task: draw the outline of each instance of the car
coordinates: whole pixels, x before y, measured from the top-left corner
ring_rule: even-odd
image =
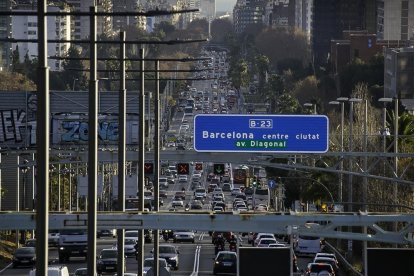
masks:
[[[36,263],[36,254],[35,247],[22,247],[16,249],[13,255],[12,263],[12,267],[15,268],[19,266],[34,266]]]
[[[223,207],[219,206],[215,206],[214,208],[213,206],[213,212],[224,212],[224,211]]]
[[[180,231],[176,231],[174,234],[173,242],[175,243],[182,242],[190,242],[194,243],[195,241],[195,235],[193,231],[185,230],[178,230]]]
[[[105,249],[102,249],[99,255],[97,262],[97,270],[98,274],[106,273],[107,272],[116,272],[117,270],[117,256],[118,254],[117,249],[109,248]]]
[[[318,258],[322,257],[334,259],[335,260],[337,264],[339,264],[335,254],[331,253],[321,252],[318,253],[317,252],[314,258]]]
[[[111,230],[105,229],[101,229],[103,230],[98,230],[97,233],[97,238],[106,237],[113,237],[113,234]]]
[[[272,243],[268,244],[268,247],[271,248],[284,248],[288,247],[288,245],[283,243]]]
[[[231,191],[231,195],[234,196],[235,196],[242,193],[240,188],[233,188]]]
[[[137,240],[128,238],[124,240],[124,251],[125,257],[129,257],[137,255],[136,254],[136,250]],[[115,244],[113,248],[113,249],[117,249],[117,244]]]
[[[218,187],[213,190],[213,194],[218,193],[222,193],[223,192],[222,188]]]
[[[159,197],[162,198],[167,198],[167,191],[165,190],[160,190],[159,193]]]
[[[127,230],[124,235],[125,239],[130,239],[135,240],[136,243],[138,240],[138,230]]]
[[[138,274],[134,273],[130,273],[124,272],[124,274],[122,275],[127,276],[138,276]],[[119,274],[116,273],[112,276],[116,276]]]
[[[335,273],[331,265],[330,264],[322,263],[309,263],[307,267],[305,275],[308,276],[335,276]]]
[[[184,191],[177,191],[175,194],[175,198],[179,198],[183,200],[185,200],[186,196],[186,192]]]
[[[253,187],[246,187],[244,190],[244,194],[247,195],[253,195],[254,191]]]
[[[261,238],[257,243],[257,247],[267,247],[270,245],[268,244],[273,244],[277,243],[277,240],[272,238]]]
[[[232,187],[230,183],[224,183],[222,187],[222,190],[225,191],[230,192],[232,189]]]
[[[179,268],[179,250],[174,246],[172,245],[162,244],[160,245],[159,246],[159,256],[160,258],[164,258],[167,262],[169,266],[175,270],[178,270]]]
[[[28,247],[36,247],[36,239],[28,239],[25,243],[25,245],[23,246]]]
[[[225,203],[220,201],[220,203],[218,200],[217,202],[213,202],[212,208],[213,206],[213,208],[216,207],[221,207],[223,210],[224,212],[226,209],[226,205]]]
[[[60,235],[58,230],[50,230],[48,234],[48,242],[49,246],[58,246],[59,242],[59,235]]]
[[[205,189],[203,188],[197,188],[194,193],[194,196],[201,196],[205,198],[207,197],[207,194]]]
[[[258,233],[254,240],[253,245],[257,247],[257,245],[260,240],[260,239],[264,238],[268,238],[275,239],[276,241],[274,234],[270,233]]]
[[[184,207],[184,203],[182,199],[175,198],[172,202],[171,206],[174,207]]]
[[[159,187],[162,188],[163,188],[167,189],[169,185],[167,177],[159,177],[158,184],[159,182]]]
[[[214,189],[218,187],[218,185],[216,184],[209,184],[208,187],[208,193],[210,193],[214,191]]]
[[[340,272],[339,271],[339,267],[338,264],[335,259],[326,257],[318,257],[313,260],[313,263],[323,263],[330,264],[336,273]]]
[[[195,179],[193,179],[191,183],[191,189],[194,189],[192,190],[202,187],[201,181],[199,181]]]
[[[200,201],[203,205],[205,201],[205,198],[202,196],[196,196],[195,195],[194,200],[197,200]]]
[[[147,275],[147,272],[153,267],[154,259],[155,258],[146,258],[144,259],[143,268],[143,275]],[[158,259],[159,263],[159,267],[161,271],[163,269],[168,271],[169,273],[170,269],[167,262],[164,258],[160,258]]]
[[[190,209],[195,210],[195,209],[199,210],[203,208],[203,205],[201,201],[197,200],[193,200],[190,205]]]
[[[178,178],[178,182],[181,183],[187,183],[188,179],[187,175],[179,175]]]
[[[87,273],[88,269],[86,268],[79,268],[77,269],[76,269],[73,275],[74,276],[85,276],[89,275]],[[97,275],[96,272],[95,275]]]
[[[219,273],[237,273],[237,256],[236,252],[228,251],[220,251],[216,256],[214,259],[213,272],[214,275],[217,275]]]

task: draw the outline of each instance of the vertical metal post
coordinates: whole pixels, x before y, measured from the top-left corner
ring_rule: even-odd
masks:
[[[394,168],[393,166],[395,180],[396,179],[398,178],[398,158],[397,156],[398,152],[399,120],[399,102],[398,98],[395,98],[394,101],[394,158],[393,162]],[[394,182],[393,185],[393,194],[394,204],[398,206],[398,182]],[[394,221],[393,226],[393,231],[397,233],[398,227],[398,223]],[[398,211],[398,207],[396,207],[395,210],[396,214]],[[397,244],[394,244],[394,247],[397,247]]]
[[[364,102],[365,106],[364,119],[364,137],[363,141],[364,160],[363,167],[364,173],[365,173],[367,173],[368,163],[367,149],[368,139],[368,131],[367,127],[368,121],[368,102],[366,99]],[[363,208],[364,212],[367,212],[367,188],[368,190],[367,184],[368,186],[367,178],[366,174],[365,174],[363,180],[363,204],[364,202]],[[364,272],[365,276],[367,276],[367,242],[365,239],[363,242],[363,262]],[[368,233],[367,232],[367,228],[365,225],[363,228],[364,234]]]
[[[56,211],[61,211],[61,165],[62,164],[58,163],[58,210]]]
[[[344,164],[343,161],[343,155],[341,155],[340,162],[340,170],[341,172],[339,176],[339,190],[338,192],[339,202],[343,202],[343,172],[342,174]],[[345,152],[344,151],[344,106],[345,104],[342,100],[341,105],[341,153]]]
[[[352,142],[353,135],[352,137],[353,131],[353,101],[349,101],[350,106],[349,123],[349,152],[351,153],[353,150],[353,140]],[[349,201],[348,208],[347,212],[352,212],[353,193],[352,180],[352,174],[348,174],[348,203]],[[349,260],[352,260],[353,242],[352,240],[348,240],[348,254]],[[353,171],[353,161],[352,156],[349,156],[349,166],[348,171],[351,172]],[[350,225],[347,231],[352,232],[352,228]]]
[[[154,132],[154,177],[153,181],[154,185],[154,203],[155,207],[154,211],[157,212],[159,211],[159,190],[160,156],[160,140],[159,142],[160,134],[160,107],[159,72],[159,60],[155,60],[155,84],[154,107],[154,121],[155,125]],[[153,255],[155,260],[158,260],[159,256],[159,229],[155,229],[153,233],[154,235],[154,251]],[[153,272],[153,276],[159,276],[159,262],[154,260]]]
[[[144,64],[144,48],[141,48],[139,52],[141,61],[140,65],[141,83],[139,98],[139,144],[138,181],[139,204],[138,209],[139,212],[143,212],[144,208],[144,188],[145,178],[144,174],[145,150],[145,90],[144,92],[145,87]],[[138,266],[138,275],[143,275],[144,247],[144,230],[140,229],[138,232],[138,252],[137,256]]]
[[[398,148],[399,128],[399,102],[398,98],[395,98],[394,101],[394,155],[394,170],[395,178],[398,178],[398,158],[397,156],[398,152]],[[398,204],[398,183],[394,182],[393,188],[394,204]],[[395,210],[398,211],[398,209]]]
[[[126,107],[125,62],[125,46],[126,32],[122,31],[120,34],[120,79],[119,102],[119,130],[118,153],[118,211],[125,212],[125,183],[126,161],[126,154],[125,156],[126,148]],[[124,274],[125,259],[124,252],[124,238],[125,234],[124,229],[117,229],[117,239],[118,257],[117,275],[123,276]]]
[[[98,137],[97,133],[98,121],[98,108],[97,104],[98,100],[97,60],[97,44],[96,13],[97,9],[95,5],[90,8],[90,70],[89,93],[89,102],[88,115],[89,124],[88,147],[88,203],[87,207],[88,217],[88,223],[87,232],[88,230],[87,258],[88,276],[94,276],[96,269],[96,244],[97,222],[97,185],[98,163],[98,158],[97,154],[98,146]]]
[[[36,254],[37,258],[36,263],[36,270],[38,275],[47,275],[48,261],[48,240],[49,218],[49,133],[50,135],[49,126],[49,69],[47,65],[47,19],[45,15],[47,8],[47,0],[38,0],[37,3],[38,14],[37,18],[38,26],[38,77],[37,96],[37,124],[36,133],[37,155],[36,163],[37,167],[37,190],[36,239],[37,239]]]
[[[73,211],[72,210],[72,163],[69,163],[69,212]]]

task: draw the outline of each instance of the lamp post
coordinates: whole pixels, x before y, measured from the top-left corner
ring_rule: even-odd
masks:
[[[317,105],[313,103],[304,103],[303,106],[309,108],[313,108],[313,114],[315,114],[316,116],[317,112]]]
[[[362,99],[358,98],[349,98],[348,101],[350,105],[349,122],[349,150],[350,154],[353,150],[353,111],[354,103],[357,103],[362,101]],[[353,193],[353,186],[352,188],[353,182],[353,175],[349,173],[348,178],[348,202],[351,204],[348,204],[348,212],[352,212]],[[352,240],[348,240],[348,255],[351,260],[352,260],[353,241]],[[353,168],[353,160],[352,156],[350,156],[348,162],[349,160],[349,169],[348,167],[349,172],[352,172]],[[352,227],[349,227],[349,231],[352,232]]]
[[[328,103],[334,105],[341,105],[341,121],[340,126],[341,130],[340,141],[340,150],[342,154],[344,151],[344,108],[345,102],[349,99],[345,97],[338,97],[336,101],[332,101]],[[339,202],[343,202],[343,172],[342,174],[343,168],[343,155],[341,155],[340,162],[340,168],[341,174],[340,172],[339,179],[338,196]]]

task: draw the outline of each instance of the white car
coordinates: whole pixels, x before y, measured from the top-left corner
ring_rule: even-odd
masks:
[[[183,200],[173,200],[172,203],[172,207],[184,207],[184,203]]]
[[[259,239],[266,238],[271,238],[275,240],[276,240],[274,234],[270,233],[258,233],[258,235],[257,235],[255,240],[254,241],[254,246],[256,246],[257,248],[258,242],[261,240]]]
[[[136,252],[136,248],[135,247],[137,243],[137,240],[129,238],[124,240],[124,253],[126,257],[128,257],[135,256]],[[117,249],[117,245],[115,243],[115,247],[114,245],[113,249]]]
[[[184,230],[182,231],[176,231],[174,234],[173,242],[175,243],[180,242],[190,242],[194,243],[195,241],[195,235],[193,231]]]
[[[270,238],[261,238],[257,243],[257,247],[268,247],[270,243],[271,244],[277,243],[276,239]]]
[[[188,179],[187,175],[179,175],[178,180],[179,183],[187,183]]]

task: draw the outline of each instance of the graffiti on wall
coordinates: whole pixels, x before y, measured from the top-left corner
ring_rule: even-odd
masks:
[[[0,143],[14,144],[18,144],[21,146],[28,146],[36,144],[36,120],[29,120],[25,111],[23,110],[13,109],[11,110],[0,110]]]
[[[61,124],[62,128],[67,132],[62,133],[61,138],[61,142],[75,142],[88,141],[88,132],[89,126],[87,122],[75,121],[63,121]],[[102,122],[98,124],[98,136],[99,140],[109,142],[118,140],[118,122]]]

